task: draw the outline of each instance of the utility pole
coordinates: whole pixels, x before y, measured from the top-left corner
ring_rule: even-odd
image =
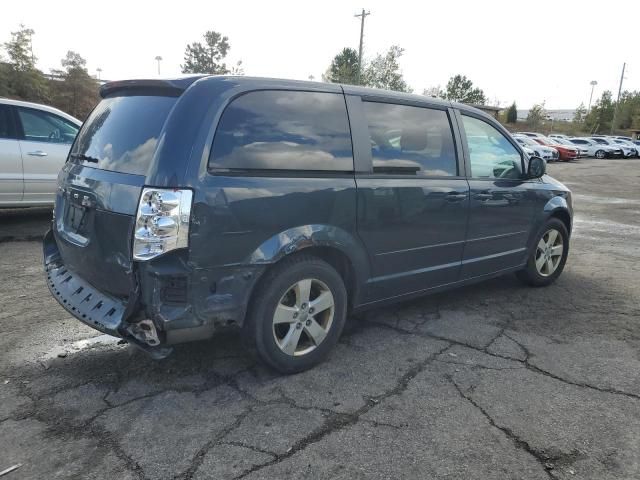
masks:
[[[96,70],[97,74],[97,78],[99,82],[101,78],[101,74],[102,70],[99,66]]]
[[[594,80],[590,82],[591,88],[590,100],[589,101],[588,112],[590,111],[592,100],[594,89],[598,82]]]
[[[365,9],[363,8],[360,14],[353,15],[356,17],[360,17],[361,19],[360,39],[359,43],[358,66],[358,84],[361,84],[362,65],[363,51],[363,43],[364,25],[366,16],[370,15],[369,11],[365,12]]]
[[[157,65],[158,75],[160,76],[161,71],[160,66],[160,62],[164,59],[159,55],[155,57],[156,62],[157,60]]]
[[[614,109],[614,113],[611,125],[611,128],[610,133],[613,134],[614,127],[618,109],[622,87],[623,82],[624,78],[624,74],[626,66],[626,62],[624,63],[623,64],[622,71],[620,79],[618,94],[616,104]]]

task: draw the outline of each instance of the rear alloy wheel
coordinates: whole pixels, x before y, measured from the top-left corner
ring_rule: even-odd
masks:
[[[595,157],[599,159],[604,159],[606,155],[605,151],[603,150],[597,150],[595,153]]]
[[[299,356],[307,354],[317,348],[324,340],[332,325],[335,311],[335,304],[333,296],[329,288],[322,281],[315,279],[303,279],[291,286],[280,300],[274,312],[272,329],[275,341],[281,351],[288,355]]]
[[[517,273],[518,278],[530,285],[535,286],[545,286],[554,282],[562,272],[568,255],[569,247],[569,235],[565,224],[557,218],[551,218],[541,230],[529,255],[526,267]]]
[[[244,329],[250,347],[254,348],[260,358],[275,369],[283,373],[294,373],[308,369],[320,363],[337,343],[346,319],[347,295],[343,280],[336,270],[324,261],[312,256],[299,254],[291,258],[283,260],[270,270],[261,280],[250,306]]]

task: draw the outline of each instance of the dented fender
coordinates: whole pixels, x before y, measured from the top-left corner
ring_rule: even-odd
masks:
[[[336,250],[343,254],[351,264],[354,275],[356,285],[363,285],[369,276],[370,265],[367,253],[359,238],[339,227],[322,224],[313,224],[294,227],[273,236],[264,242],[255,250],[251,254],[245,262],[250,265],[262,265],[276,263],[288,255],[314,247],[322,247]],[[357,293],[354,299],[354,306],[359,303]]]

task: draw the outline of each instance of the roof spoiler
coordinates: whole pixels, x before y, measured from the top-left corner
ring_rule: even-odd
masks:
[[[117,94],[138,94],[155,95],[178,96],[188,88],[191,84],[208,75],[193,75],[187,77],[172,79],[145,79],[129,80],[113,81],[106,83],[100,87],[100,95],[102,99]]]

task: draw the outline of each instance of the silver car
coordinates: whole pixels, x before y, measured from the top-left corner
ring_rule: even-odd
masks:
[[[43,105],[7,99],[0,99],[0,208],[30,206],[50,205],[54,204],[57,177],[58,173],[65,163],[68,153],[82,122],[75,118],[57,109]]]

